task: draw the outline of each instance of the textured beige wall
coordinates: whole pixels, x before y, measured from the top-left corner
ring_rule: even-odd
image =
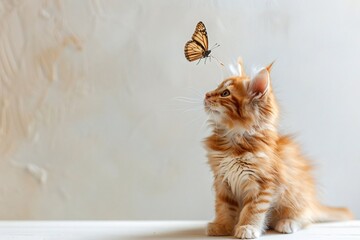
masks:
[[[196,65],[185,60],[182,47],[190,38],[196,23],[202,19],[208,28],[210,44],[221,43],[213,53],[226,64],[235,60],[238,55],[242,55],[248,68],[264,65],[277,58],[273,73],[274,85],[283,109],[282,129],[297,133],[307,153],[315,159],[319,168],[317,177],[321,186],[324,202],[333,205],[349,205],[359,215],[360,188],[347,183],[359,183],[360,155],[358,149],[360,110],[355,105],[360,102],[358,72],[360,49],[360,5],[358,1],[206,1],[108,1],[36,0],[0,1],[0,219],[211,219],[213,212],[213,200],[210,175],[201,141],[207,132],[204,122],[206,118],[201,106],[201,98],[206,91],[215,87],[229,72],[214,62]],[[182,97],[192,98],[181,102]]]
[[[121,14],[121,2],[113,2],[107,7],[108,15],[104,15],[101,1],[0,1],[0,107],[0,152],[1,156],[0,211],[0,218],[6,219],[85,218],[109,218],[121,215],[113,212],[121,206],[116,203],[125,196],[119,193],[127,187],[118,187],[123,154],[118,146],[121,142],[122,124],[121,89],[120,48],[119,35],[113,33],[112,29],[116,30],[116,19],[111,18],[111,6],[115,7],[113,15]]]

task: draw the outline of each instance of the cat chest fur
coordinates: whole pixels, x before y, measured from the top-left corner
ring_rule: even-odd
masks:
[[[219,162],[218,169],[218,176],[220,176],[224,182],[228,184],[232,192],[236,196],[241,196],[244,191],[249,191],[254,190],[258,187],[252,179],[256,179],[258,174],[256,166],[256,161],[258,157],[256,154],[250,153],[246,153],[240,156],[230,156],[222,158]]]

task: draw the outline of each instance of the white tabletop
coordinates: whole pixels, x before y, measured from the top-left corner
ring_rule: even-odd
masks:
[[[214,240],[223,239],[231,239],[231,237],[205,237],[205,230],[206,222],[202,221],[39,221],[0,221],[0,240],[98,240],[124,240],[122,239],[137,240],[166,239],[210,239]],[[360,221],[348,221],[350,222],[318,224],[312,225],[294,234],[286,235],[273,232],[268,232],[260,238],[269,240],[276,239],[284,239],[288,240],[297,239],[312,239],[316,240],[327,239],[339,240],[344,239],[360,239]]]

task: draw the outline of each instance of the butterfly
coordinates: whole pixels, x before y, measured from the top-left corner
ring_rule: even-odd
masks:
[[[206,64],[206,59],[210,57],[210,61],[212,57],[216,59],[223,67],[224,65],[218,59],[211,55],[210,54],[212,49],[213,49],[220,46],[221,45],[215,44],[213,48],[209,50],[208,47],[208,40],[206,28],[203,22],[200,21],[196,26],[194,33],[192,36],[192,39],[188,41],[185,45],[184,51],[186,59],[191,62],[197,60],[199,60],[197,64],[204,58]]]

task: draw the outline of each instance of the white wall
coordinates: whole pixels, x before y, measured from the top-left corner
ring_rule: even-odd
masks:
[[[214,88],[229,72],[221,68],[215,61],[197,65],[186,61],[183,54],[184,43],[190,38],[197,21],[201,20],[207,25],[210,44],[218,43],[222,46],[214,50],[214,55],[228,65],[241,54],[250,73],[253,67],[265,65],[276,59],[272,74],[274,86],[283,111],[281,127],[284,132],[296,133],[306,153],[313,158],[318,167],[317,176],[323,201],[328,204],[349,206],[360,217],[360,174],[360,150],[359,146],[360,122],[359,66],[360,46],[360,1],[284,1],[131,1],[34,1],[0,1],[0,219],[210,219],[213,215],[212,179],[201,142],[208,132],[200,100],[205,92]],[[197,104],[181,102],[174,98],[182,96],[199,99]]]

